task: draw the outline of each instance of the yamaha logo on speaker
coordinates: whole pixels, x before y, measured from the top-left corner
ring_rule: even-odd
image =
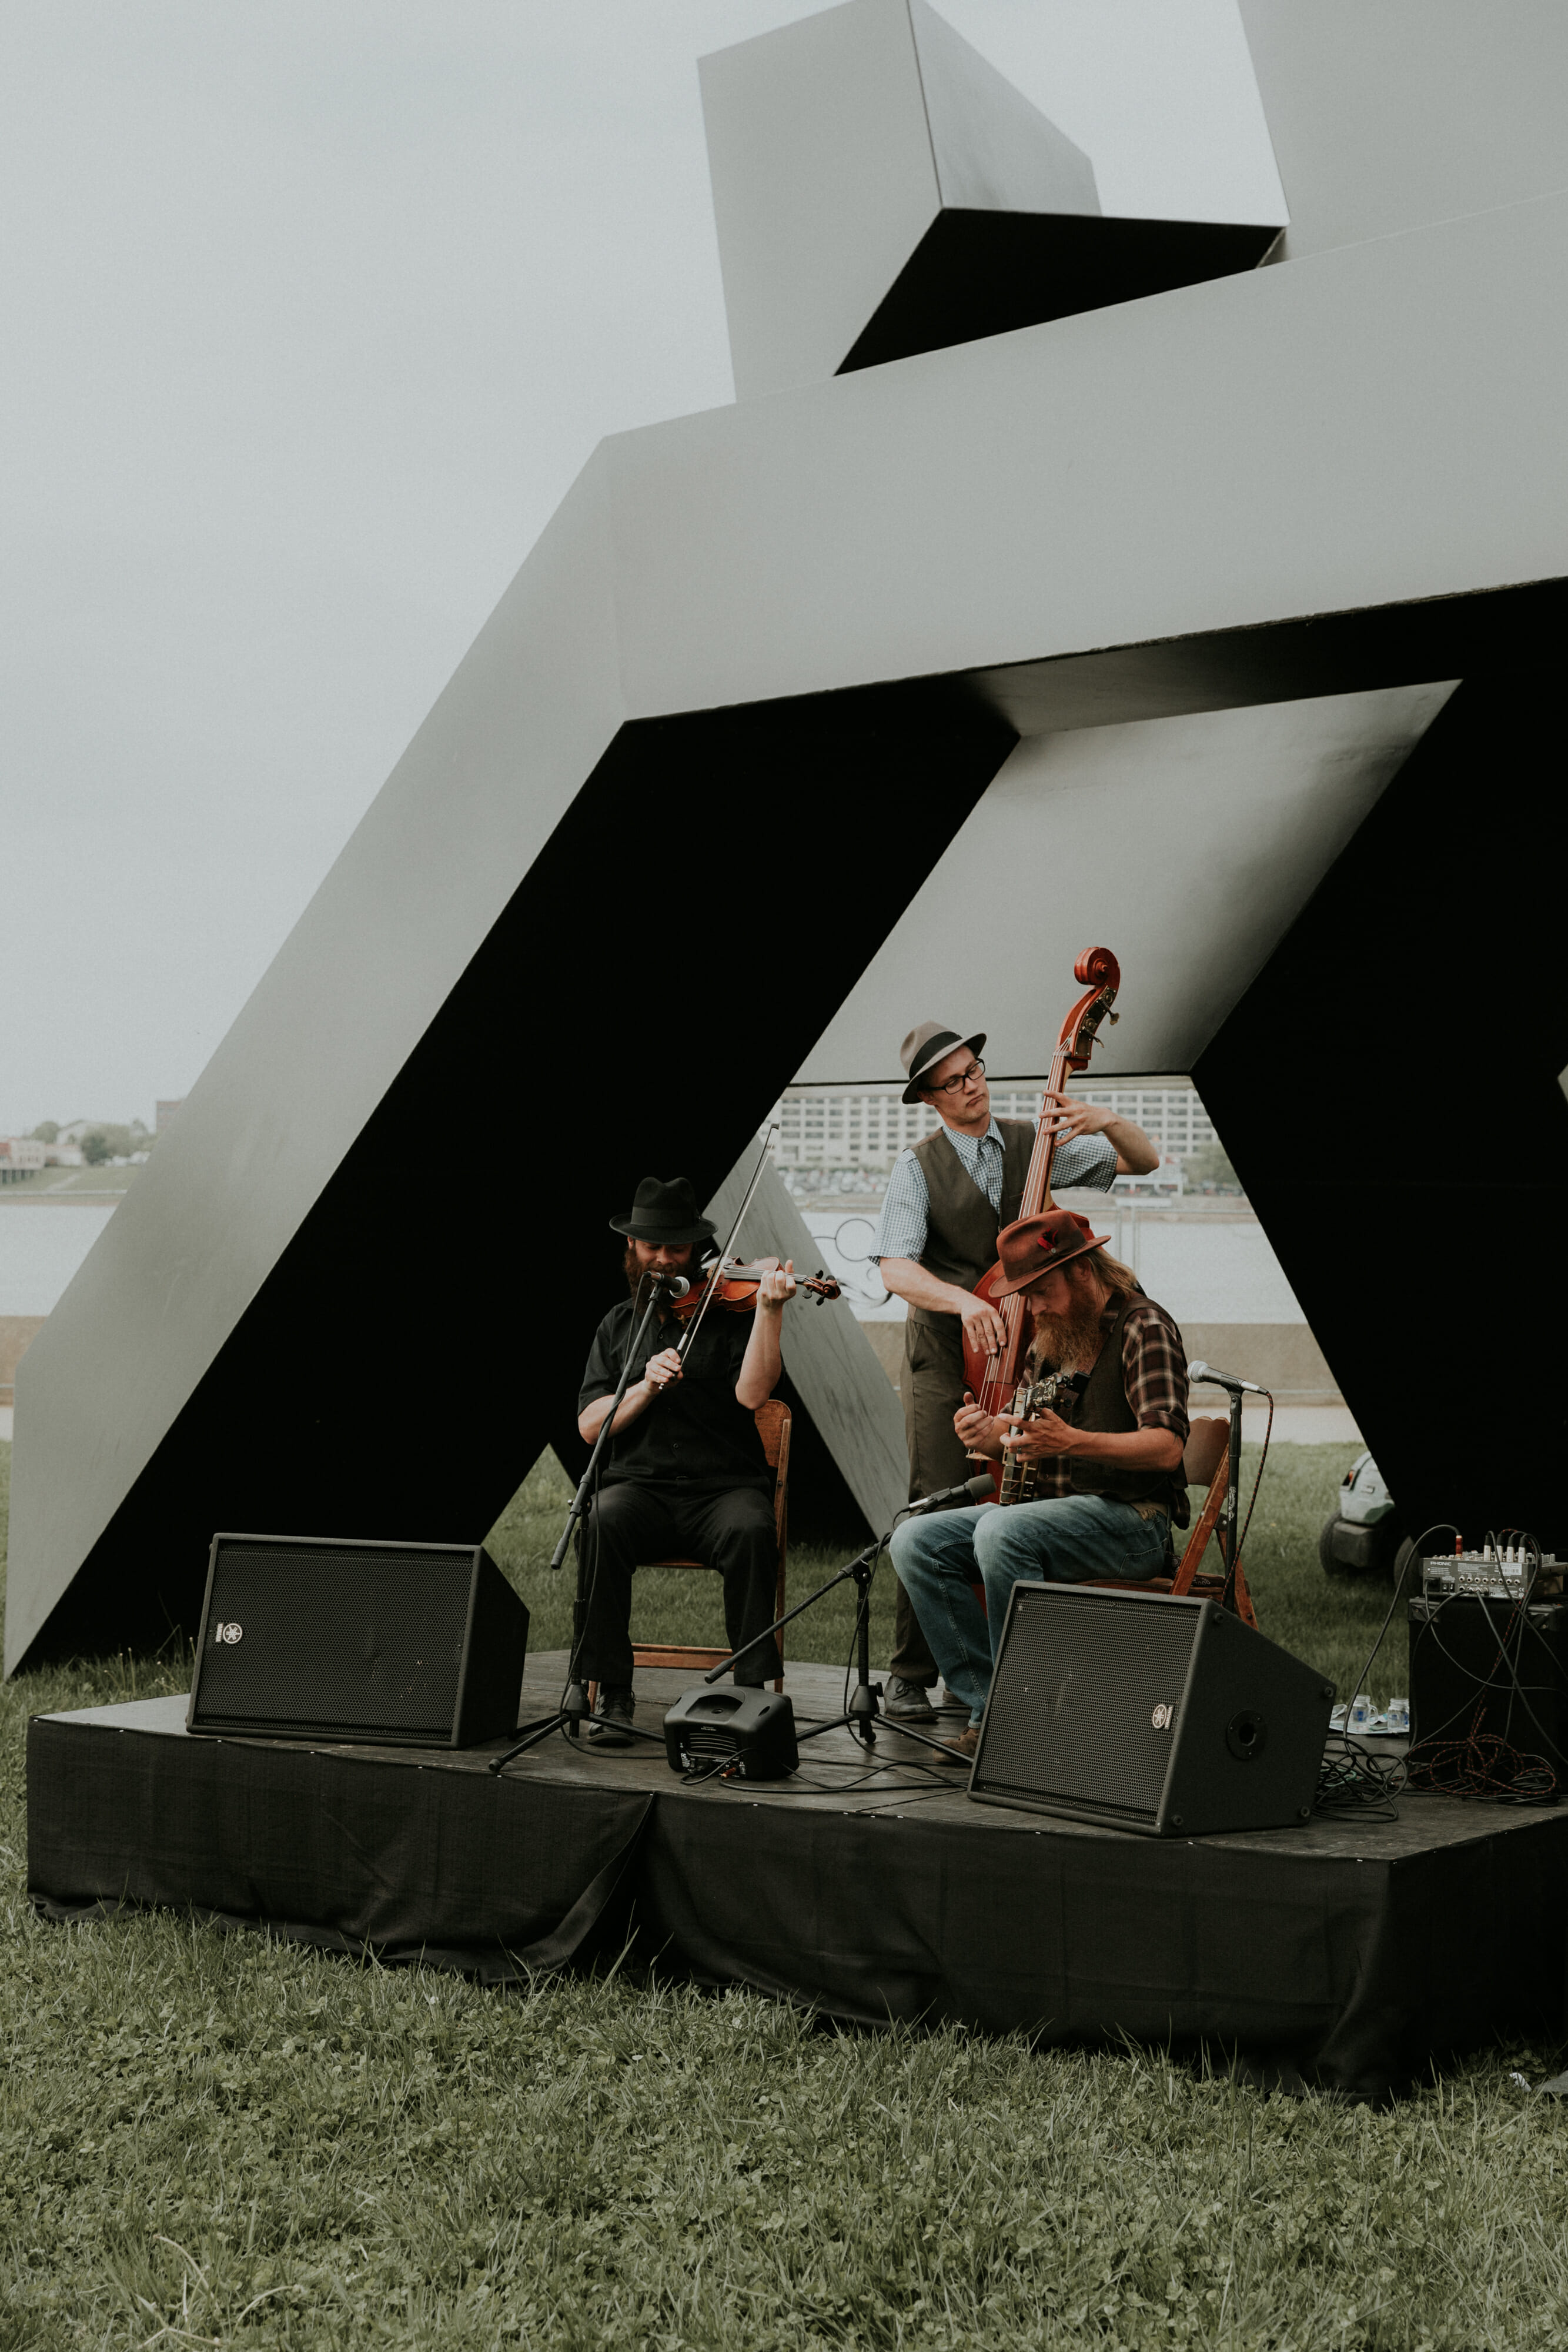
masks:
[[[1170,1704],[1161,1702],[1155,1705],[1152,1712],[1151,1719],[1152,1727],[1158,1731],[1169,1728],[1174,1718],[1174,1708]]]
[[[215,1628],[214,1640],[220,1643],[238,1644],[243,1639],[243,1627],[236,1621],[219,1622]]]

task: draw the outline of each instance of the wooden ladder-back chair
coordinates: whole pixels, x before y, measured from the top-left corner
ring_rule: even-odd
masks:
[[[775,1479],[774,1506],[779,1559],[774,1616],[781,1616],[785,1609],[788,1520],[788,1478],[791,1423],[789,1408],[775,1398],[756,1408],[755,1417],[766,1457]],[[728,1647],[640,1643],[633,1645],[633,1664],[638,1667],[706,1670],[728,1655]],[[647,1562],[650,1567],[705,1570],[710,1563],[683,1556]],[[774,1683],[776,1692],[783,1691],[782,1675]],[[782,1668],[782,1637],[776,1636]]]
[[[1217,1572],[1199,1572],[1225,1502],[1228,1475],[1228,1420],[1210,1417],[1193,1421],[1184,1454],[1184,1471],[1188,1487],[1207,1487],[1206,1498],[1174,1575],[1138,1581],[1119,1579],[1094,1580],[1095,1589],[1155,1591],[1183,1596],[1219,1599],[1227,1580],[1223,1564]],[[1237,1562],[1234,1601],[1239,1617],[1256,1630],[1257,1619],[1241,1562]]]

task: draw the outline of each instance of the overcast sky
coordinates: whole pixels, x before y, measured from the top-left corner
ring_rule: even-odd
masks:
[[[152,1119],[154,1098],[187,1090],[599,437],[732,398],[695,63],[706,51],[814,11],[795,0],[11,0],[0,23],[0,210],[5,334],[0,759],[0,940],[4,940],[0,1134],[75,1116]],[[1106,212],[1215,219],[1281,219],[1281,194],[1233,0],[942,0],[942,12],[1093,158]]]

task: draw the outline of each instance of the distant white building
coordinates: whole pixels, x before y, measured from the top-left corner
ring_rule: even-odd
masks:
[[[14,1181],[23,1176],[42,1171],[46,1164],[46,1145],[34,1138],[0,1138],[0,1181]]]
[[[779,1126],[772,1154],[781,1169],[820,1167],[886,1173],[899,1151],[934,1131],[940,1121],[927,1105],[904,1106],[896,1083],[875,1088],[789,1088],[769,1114]],[[1074,1084],[1071,1091],[1135,1122],[1176,1170],[1166,1176],[1132,1181],[1178,1191],[1180,1161],[1216,1141],[1214,1127],[1190,1081],[1172,1078],[1103,1088]],[[992,1109],[998,1118],[1033,1118],[1039,1111],[1042,1090],[992,1087]]]
[[[924,1104],[903,1106],[898,1086],[871,1089],[789,1088],[769,1116],[779,1124],[773,1154],[780,1168],[817,1166],[885,1171],[904,1146],[916,1143],[940,1125],[936,1113]]]

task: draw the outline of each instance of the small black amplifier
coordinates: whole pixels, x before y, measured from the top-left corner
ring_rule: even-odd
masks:
[[[516,1729],[529,1613],[482,1547],[220,1534],[214,1540],[186,1723],[190,1732],[460,1748],[509,1736]]]
[[[1160,1836],[1282,1827],[1302,1823],[1312,1815],[1329,1730],[1333,1683],[1209,1600],[1097,1590],[1079,1585],[1019,1582],[1012,1588],[969,1787],[970,1796]]]
[[[776,1780],[795,1771],[799,1761],[791,1700],[788,1696],[762,1688],[736,1685],[722,1688],[702,1685],[683,1695],[664,1717],[666,1757],[673,1771],[706,1775],[727,1769],[748,1780]]]
[[[1555,1598],[1522,1608],[1516,1597],[1457,1591],[1442,1597],[1429,1592],[1409,1601],[1409,1683],[1412,1746],[1467,1740],[1472,1732],[1502,1739],[1521,1753],[1545,1758],[1563,1789],[1568,1790],[1568,1604]]]

